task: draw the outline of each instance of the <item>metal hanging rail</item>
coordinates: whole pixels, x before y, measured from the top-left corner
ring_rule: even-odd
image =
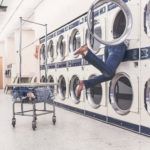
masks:
[[[22,48],[22,51],[25,49],[29,47],[38,41],[39,41],[39,38],[35,40]]]
[[[27,47],[26,45],[23,49],[22,46],[22,26],[23,22],[26,22],[38,25],[45,27],[45,65],[44,63],[45,67],[45,73],[46,83],[47,81],[47,24],[42,24],[37,22],[29,21],[31,20],[26,20],[21,17],[20,18],[20,34],[19,49],[19,61],[20,59],[19,64],[19,83],[21,83],[22,71],[22,50],[26,47]],[[33,43],[36,41],[32,42]]]
[[[31,21],[23,19],[22,20],[22,21],[30,23],[39,25],[44,26],[47,24],[43,24]]]

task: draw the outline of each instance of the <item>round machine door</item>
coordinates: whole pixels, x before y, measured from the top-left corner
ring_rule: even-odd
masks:
[[[80,97],[77,97],[76,90],[76,88],[79,83],[79,77],[76,75],[75,75],[71,78],[70,82],[70,86],[69,89],[71,98],[74,103],[77,104],[80,102]]]
[[[144,26],[146,34],[150,37],[150,0],[149,1],[146,6],[145,8],[144,19],[144,24],[145,28]]]
[[[37,81],[37,77],[34,78],[34,83],[38,82]]]
[[[100,51],[101,47],[100,41],[99,43],[95,38],[92,37],[88,30],[86,30],[86,37],[85,38],[88,46],[93,53],[96,53]],[[94,32],[100,36],[101,37],[102,36],[102,32],[100,24],[98,22],[96,23],[95,21]]]
[[[32,77],[31,79],[31,83],[36,83],[37,81],[37,77]]]
[[[51,63],[54,59],[54,44],[52,40],[50,40],[48,46],[48,58],[49,56]]]
[[[14,79],[13,83],[17,83],[18,78],[17,75]]]
[[[66,96],[66,81],[63,75],[61,75],[58,80],[58,92],[61,99],[62,100],[64,100]]]
[[[49,75],[48,78],[48,82],[50,83],[54,83],[54,79],[52,75]],[[54,91],[54,86],[51,87],[52,91],[53,93]]]
[[[45,60],[45,56],[46,58],[45,53],[45,44],[42,44],[40,51],[41,53],[42,59]]]
[[[97,84],[97,85],[93,87],[88,89],[87,92],[87,96],[86,94],[87,98],[87,99],[89,103],[91,106],[92,107],[96,109],[96,108],[100,107],[101,102],[102,98],[102,88],[101,84]],[[92,75],[88,78],[91,79],[93,79],[97,76],[93,75]]]
[[[121,115],[125,115],[129,113],[130,111],[131,106],[133,101],[133,91],[132,86],[130,80],[129,76],[123,73],[119,73],[121,74],[116,74],[116,75],[112,80],[110,84],[110,92],[109,94],[110,98],[110,102],[112,106],[117,113]]]
[[[53,83],[54,83],[54,79],[53,76],[49,75],[48,78],[48,82]]]
[[[81,36],[79,30],[75,29],[74,29],[71,34],[69,42],[69,48],[72,54],[75,50],[76,50],[81,47]],[[77,57],[78,57],[78,55],[74,56]]]
[[[44,75],[43,75],[40,80],[40,82],[46,82],[46,79]]]
[[[60,55],[60,57],[62,61],[65,57],[66,51],[66,42],[63,35],[61,35],[58,40],[57,46],[57,50],[59,57]]]
[[[88,12],[87,19],[87,23],[88,29],[92,37],[99,41],[101,43],[105,45],[117,45],[125,41],[129,35],[132,28],[133,21],[132,19],[132,15],[130,10],[126,4],[123,0],[95,0],[92,4]],[[113,8],[114,6],[119,8],[123,14],[124,15],[120,14],[120,16],[116,16],[120,19],[120,23],[118,20],[118,24],[120,24],[119,29],[118,27],[114,26],[113,25],[113,30],[116,30],[118,28],[118,32],[112,37],[109,35],[106,35],[107,38],[103,38],[103,35],[102,37],[98,34],[95,32],[93,32],[93,28],[94,24],[93,22],[95,21],[95,17],[94,13],[96,9],[105,6],[110,6],[111,4]],[[111,19],[109,15],[107,15],[107,21],[108,19],[107,25],[112,24],[112,22],[110,22]],[[108,34],[108,30],[106,27],[106,33]],[[121,21],[125,19],[126,20],[123,22]],[[125,25],[124,23],[125,22]]]
[[[150,114],[150,79],[146,82],[145,87],[145,96],[144,97],[145,107],[148,113]]]
[[[116,39],[120,37],[124,32],[126,27],[126,19],[124,14],[122,10],[120,10],[117,14],[114,20],[114,21],[112,29],[113,38]]]

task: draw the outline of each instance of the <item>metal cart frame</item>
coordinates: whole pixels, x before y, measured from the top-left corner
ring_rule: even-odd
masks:
[[[54,99],[52,99],[52,102],[48,103],[47,101],[45,102],[37,102],[36,99],[30,102],[23,102],[23,99],[22,99],[19,101],[15,100],[13,103],[13,113],[12,122],[12,126],[15,127],[16,123],[16,119],[15,117],[16,115],[25,116],[33,117],[32,125],[32,129],[35,130],[37,128],[36,121],[38,116],[44,115],[52,113],[53,114],[52,117],[52,121],[54,126],[56,122],[55,105]],[[52,83],[37,83],[39,84],[33,83],[35,84],[12,84],[7,86],[12,87],[38,87],[51,86],[55,86],[58,84]],[[23,105],[25,104],[31,104],[33,108],[34,109],[28,110],[24,110],[24,109]],[[44,103],[44,108],[42,110],[36,109],[36,104],[38,103]],[[21,111],[17,112],[15,110],[15,105],[17,104],[21,104]],[[52,105],[53,109],[51,110],[47,110],[46,105],[47,104],[48,104]],[[31,114],[25,114],[29,112],[34,112]],[[55,91],[54,93],[54,98],[55,96]],[[40,113],[36,114],[38,113],[36,112],[42,112]]]

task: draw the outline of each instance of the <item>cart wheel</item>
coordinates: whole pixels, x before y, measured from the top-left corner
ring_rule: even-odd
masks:
[[[56,116],[53,116],[52,119],[53,124],[55,125],[56,123]]]
[[[32,129],[35,130],[37,128],[36,123],[36,121],[32,121]]]
[[[12,126],[15,127],[16,123],[16,118],[12,118]]]

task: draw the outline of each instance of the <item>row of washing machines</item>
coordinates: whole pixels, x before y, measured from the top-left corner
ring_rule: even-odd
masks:
[[[80,80],[87,80],[101,74],[97,69],[84,60],[81,56],[73,55],[73,52],[87,42],[92,52],[105,61],[105,46],[99,43],[94,39],[92,39],[88,33],[87,24],[87,15],[86,13],[77,18],[56,30],[48,34],[47,63],[47,70],[48,82],[55,82],[59,84],[55,90],[57,91],[56,103],[60,106],[100,120],[105,122],[131,130],[143,134],[150,135],[150,33],[149,35],[150,27],[150,13],[150,4],[149,0],[125,0],[132,14],[133,22],[132,30],[129,36],[129,47],[127,51],[123,62],[119,65],[114,78],[110,81],[98,84],[94,87],[82,92],[80,98],[77,98],[75,90]],[[94,14],[95,21],[94,22],[94,32],[100,35],[102,39],[106,39],[110,40],[117,36],[122,34],[125,28],[126,24],[124,13],[117,6],[112,3],[109,3],[95,9]],[[41,82],[45,82],[45,45],[44,38],[40,38],[41,45]]]

